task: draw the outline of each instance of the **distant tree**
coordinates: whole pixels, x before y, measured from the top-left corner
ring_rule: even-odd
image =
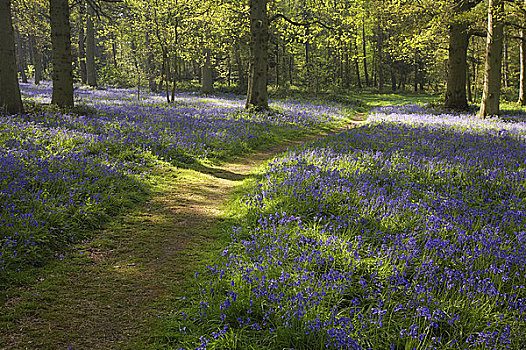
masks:
[[[94,18],[95,12],[91,4],[88,4],[88,7],[86,21],[86,67],[87,83],[89,86],[96,87],[97,85],[97,74],[95,62],[95,35]]]
[[[62,107],[70,107],[74,105],[72,56],[71,49],[69,13],[69,5],[68,0],[50,0],[50,15],[51,31],[52,51],[53,73],[53,82],[52,103]]]
[[[23,107],[21,99],[17,74],[14,37],[11,15],[11,0],[0,0],[0,107],[3,107],[9,113],[19,113],[23,112]]]

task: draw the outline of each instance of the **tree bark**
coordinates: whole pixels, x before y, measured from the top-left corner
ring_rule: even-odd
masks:
[[[364,77],[366,86],[370,86],[368,71],[367,64],[366,39],[365,26],[365,22],[366,21],[362,20],[362,31],[363,51],[363,59],[364,73]]]
[[[20,74],[21,79],[23,83],[28,83],[28,81],[26,71],[27,70],[26,59],[25,51],[23,45],[23,41],[19,31],[15,29],[16,48],[17,64],[18,70]]]
[[[73,76],[69,16],[69,5],[68,0],[50,0],[50,16],[52,49],[53,73],[53,82],[52,103],[62,107],[72,107],[74,104],[73,89]]]
[[[239,92],[246,92],[247,86],[246,72],[243,68],[243,63],[241,57],[241,50],[239,42],[237,42],[234,48],[235,52],[234,52],[236,64],[236,68],[238,77],[237,81],[237,85]]]
[[[526,47],[526,30],[522,29],[520,33],[521,40],[520,45],[520,67],[519,90],[519,99],[518,101],[519,105],[524,106],[526,105]]]
[[[213,93],[214,90],[213,85],[213,69],[210,60],[210,49],[205,49],[204,55],[204,59],[203,64],[201,68],[201,92],[206,94]]]
[[[34,77],[34,81],[35,85],[39,85],[39,84],[42,79],[42,56],[40,50],[38,46],[37,40],[33,34],[30,38],[30,41],[33,58],[33,64],[35,73]]]
[[[489,0],[488,13],[488,29],[486,47],[486,53],[485,70],[483,94],[480,108],[478,116],[499,115],[500,91],[501,87],[502,67],[503,35],[504,0]]]
[[[444,107],[459,110],[466,110],[468,106],[466,95],[466,82],[467,60],[467,51],[469,40],[468,29],[469,23],[462,21],[453,21],[449,26],[449,51],[448,68],[446,93]],[[455,17],[461,15],[471,7],[466,0],[453,5],[453,13]]]
[[[79,2],[79,13],[78,36],[78,56],[80,75],[81,80],[82,84],[87,84],[86,51],[86,46],[85,48],[86,42],[85,28],[86,12],[86,4],[85,0]]]
[[[95,62],[95,31],[93,19],[95,12],[91,5],[89,3],[88,6],[86,21],[86,65],[87,83],[89,86],[96,87],[97,85],[97,74]]]
[[[357,79],[357,84],[358,88],[362,88],[359,65],[358,60],[358,49],[356,41],[356,37],[353,38],[354,50],[355,50],[354,61],[355,68]]]
[[[7,113],[14,114],[23,112],[23,108],[19,86],[16,67],[16,57],[15,50],[14,35],[11,17],[11,0],[0,0],[0,62],[2,62],[0,65],[0,108],[3,108]]]
[[[268,67],[268,53],[269,23],[267,15],[267,0],[250,0],[250,55],[249,78],[246,104],[246,108],[268,109],[268,96],[267,87],[268,75],[267,71]]]

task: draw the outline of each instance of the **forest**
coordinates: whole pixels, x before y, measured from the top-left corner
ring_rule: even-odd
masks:
[[[0,349],[393,349],[524,349],[526,340],[526,12],[524,0],[0,0]]]

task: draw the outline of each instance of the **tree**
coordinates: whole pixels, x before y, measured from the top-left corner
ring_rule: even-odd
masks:
[[[454,3],[452,8],[453,16],[451,23],[449,25],[449,37],[447,86],[444,107],[449,108],[463,110],[468,108],[466,93],[467,59],[467,51],[469,40],[469,34],[468,32],[470,23],[463,17],[475,4],[467,0],[463,0]]]
[[[488,26],[486,46],[486,53],[484,83],[483,94],[480,109],[478,113],[479,116],[498,115],[499,111],[501,80],[501,75],[503,40],[504,16],[504,0],[489,0],[488,13]]]
[[[268,62],[268,54],[269,22],[267,14],[267,0],[250,0],[250,53],[248,85],[246,108],[255,108],[259,110],[268,109],[268,95],[267,88],[268,74],[267,70]]]
[[[73,73],[71,47],[70,34],[69,11],[69,5],[68,0],[50,0],[50,13],[51,31],[52,51],[53,73],[53,82],[52,103],[62,107],[72,107],[74,104],[73,89]]]
[[[4,108],[6,112],[15,114],[23,112],[23,107],[20,93],[16,67],[16,63],[14,37],[11,15],[11,0],[0,0],[0,88],[0,107]]]
[[[95,61],[95,31],[93,19],[95,12],[91,4],[88,4],[88,8],[86,20],[86,67],[87,83],[89,86],[96,87],[97,85],[97,75]]]

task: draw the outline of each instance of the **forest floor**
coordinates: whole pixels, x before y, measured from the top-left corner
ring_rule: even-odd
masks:
[[[185,287],[195,271],[226,245],[230,237],[229,230],[232,226],[226,208],[236,189],[241,188],[244,180],[254,175],[257,167],[288,148],[324,135],[319,133],[304,139],[283,143],[218,166],[183,169],[167,165],[161,169],[153,195],[148,202],[117,218],[94,239],[76,246],[71,252],[27,277],[1,293],[7,312],[0,317],[0,349],[149,349],[153,337],[163,336],[154,332],[159,318],[174,312],[174,301],[184,295]],[[356,122],[363,120],[364,115],[357,115]]]

